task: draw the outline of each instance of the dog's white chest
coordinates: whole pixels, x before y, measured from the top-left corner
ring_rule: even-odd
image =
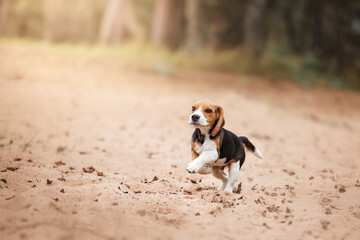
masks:
[[[203,145],[200,146],[198,143],[195,143],[195,150],[197,154],[198,152],[199,156],[203,151]]]
[[[204,142],[201,146],[199,143],[195,143],[195,150],[199,155],[206,151],[217,150],[217,146],[215,142],[209,138],[207,137],[206,137]]]

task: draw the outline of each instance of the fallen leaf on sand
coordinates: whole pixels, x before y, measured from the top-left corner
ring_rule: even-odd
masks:
[[[324,220],[320,220],[321,225],[324,230],[327,230],[327,228],[330,223],[330,221]]]
[[[5,200],[9,200],[15,198],[15,195],[12,196],[7,198],[5,198]]]
[[[94,167],[90,166],[90,167],[83,168],[83,172],[86,173],[91,173],[95,171],[96,169]]]
[[[56,153],[59,153],[65,151],[65,149],[68,147],[64,146],[59,146],[56,151]]]
[[[339,189],[339,192],[342,193],[346,192],[345,186],[341,186]]]
[[[360,183],[359,180],[357,180],[355,185],[356,187],[360,187]]]
[[[240,194],[242,189],[242,182],[240,182],[237,187],[235,191],[233,192],[235,193]]]
[[[290,177],[291,176],[295,175],[295,172],[290,170],[284,169],[283,168],[283,172],[287,173]]]
[[[6,170],[13,171],[15,171],[19,169],[16,167],[7,167]]]
[[[264,226],[268,229],[272,229],[265,223],[263,223],[263,227]]]
[[[148,183],[151,183],[158,180],[158,177],[156,176],[152,177],[154,178]]]
[[[61,161],[56,161],[55,164],[57,166],[65,165],[65,163]]]
[[[192,192],[190,190],[184,189],[183,192],[188,195],[192,195]]]

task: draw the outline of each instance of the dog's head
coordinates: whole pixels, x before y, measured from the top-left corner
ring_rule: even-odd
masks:
[[[203,100],[202,100],[193,105],[192,108],[192,113],[189,118],[189,123],[195,126],[196,127],[202,128],[206,127],[210,129],[211,131],[210,133],[213,138],[220,130],[224,125],[225,124],[224,115],[222,107],[219,106],[209,101]]]

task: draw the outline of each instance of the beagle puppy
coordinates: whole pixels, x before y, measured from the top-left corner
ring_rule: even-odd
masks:
[[[233,190],[233,186],[238,176],[241,167],[245,160],[245,151],[244,146],[259,158],[262,159],[263,157],[262,153],[249,141],[247,137],[238,137],[233,133],[223,128],[225,123],[224,114],[222,107],[216,105],[210,101],[202,100],[192,106],[192,113],[189,118],[189,123],[195,127],[191,142],[192,162],[188,163],[187,170],[190,173],[208,174],[212,173],[214,177],[219,178],[222,182],[218,189],[231,193]],[[227,165],[229,168],[229,176],[224,173],[224,169]]]

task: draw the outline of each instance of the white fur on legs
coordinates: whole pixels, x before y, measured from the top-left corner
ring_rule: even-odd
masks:
[[[218,159],[218,153],[216,149],[209,149],[204,151],[198,156],[198,157],[188,164],[187,169],[188,172],[191,173],[198,173],[200,169],[204,167],[206,165],[208,165]],[[205,144],[206,143],[202,144],[205,145]]]
[[[204,166],[201,167],[198,171],[199,174],[209,174],[213,172],[213,171],[212,167],[204,165]]]
[[[229,169],[229,175],[227,183],[225,188],[224,191],[231,193],[233,192],[233,186],[239,174],[240,170],[240,161],[236,161],[238,162],[232,163],[230,164]]]
[[[228,179],[227,175],[224,173],[222,168],[220,167],[213,167],[213,171],[212,172],[213,176],[221,180],[222,182],[218,189],[219,190],[224,190],[225,186],[227,185]]]

